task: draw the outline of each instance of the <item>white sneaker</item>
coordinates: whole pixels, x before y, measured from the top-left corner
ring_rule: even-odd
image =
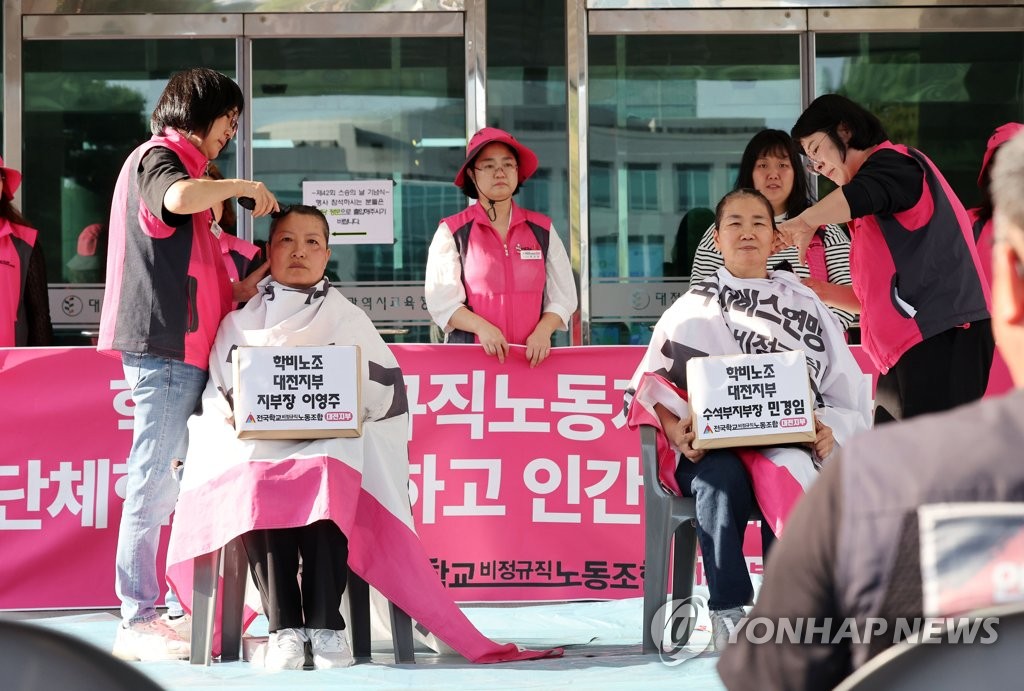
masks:
[[[190,652],[189,643],[183,640],[174,629],[158,618],[145,622],[134,624],[128,627],[119,626],[113,649],[113,655],[121,659],[132,661],[151,661],[188,659]]]
[[[307,633],[311,642],[314,664],[317,669],[322,669],[348,667],[354,664],[354,659],[346,638],[344,631],[328,629],[306,629]]]
[[[191,628],[192,620],[189,614],[184,614],[173,619],[166,613],[161,616],[161,620],[177,633],[181,639],[188,643],[191,641]]]
[[[712,626],[712,632],[715,651],[722,652],[729,646],[731,635],[741,620],[746,616],[745,611],[742,607],[720,610],[711,610],[710,615]]]
[[[302,670],[306,661],[306,643],[308,639],[303,629],[289,628],[270,633],[263,658],[263,666],[269,670]]]

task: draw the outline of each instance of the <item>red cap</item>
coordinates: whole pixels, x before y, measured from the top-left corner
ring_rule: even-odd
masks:
[[[981,166],[978,179],[979,186],[982,186],[985,172],[990,163],[995,151],[1003,144],[1010,140],[1020,131],[1024,128],[1024,124],[1013,122],[1002,124],[997,128],[988,140],[986,149]]]
[[[9,200],[13,198],[15,193],[21,184],[22,174],[18,171],[12,168],[5,167],[2,157],[0,157],[0,171],[3,175],[3,187],[2,192],[3,196]]]
[[[454,184],[461,188],[465,181],[465,172],[470,163],[480,152],[487,145],[494,142],[505,144],[515,151],[519,167],[517,178],[519,183],[523,183],[536,172],[538,165],[538,159],[534,152],[516,140],[511,134],[498,128],[486,127],[474,134],[467,145],[466,159],[455,177]]]

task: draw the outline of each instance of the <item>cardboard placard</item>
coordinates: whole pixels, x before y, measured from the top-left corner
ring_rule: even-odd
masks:
[[[361,436],[361,362],[359,346],[341,346],[260,347],[244,346],[234,349],[233,361],[235,428],[239,438],[272,439],[304,439]]]
[[[810,383],[804,351],[796,351],[751,355],[712,356],[690,359],[687,363],[687,387],[696,438],[691,446],[698,449],[710,449],[743,446],[773,445],[798,442],[814,442],[815,433]]]

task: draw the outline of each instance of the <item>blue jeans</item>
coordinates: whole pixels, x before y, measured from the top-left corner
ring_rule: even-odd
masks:
[[[173,512],[179,489],[173,461],[184,461],[188,443],[187,420],[196,409],[207,380],[207,372],[184,362],[152,355],[126,352],[121,354],[125,377],[131,389],[134,406],[133,442],[127,462],[127,482],[116,555],[116,592],[121,601],[121,613],[124,623],[131,624],[148,621],[158,616],[154,606],[159,595],[161,575],[157,574],[157,554],[161,526]],[[180,613],[181,606],[169,590],[166,604],[172,613]]]
[[[709,608],[713,610],[730,609],[747,605],[754,594],[742,548],[747,525],[754,503],[752,485],[743,463],[735,453],[727,449],[710,450],[696,465],[682,456],[676,471],[675,477],[684,496],[693,496],[696,500],[697,525],[696,529],[709,589]],[[762,535],[771,534],[770,530],[762,529]]]

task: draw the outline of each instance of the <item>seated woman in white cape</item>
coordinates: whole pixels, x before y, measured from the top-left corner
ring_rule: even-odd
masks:
[[[757,190],[739,189],[725,196],[716,208],[715,244],[726,260],[724,267],[691,288],[666,310],[655,327],[650,344],[627,389],[628,425],[652,424],[660,428],[658,455],[659,479],[672,493],[696,498],[697,532],[710,594],[709,603],[716,647],[720,649],[728,638],[729,627],[723,620],[736,624],[753,594],[742,549],[744,533],[755,500],[771,532],[779,536],[790,510],[817,475],[819,465],[840,445],[870,424],[870,383],[854,360],[835,315],[790,272],[765,270],[777,233],[770,202]],[[695,436],[687,403],[686,363],[692,357],[799,350],[805,351],[815,403],[816,441],[806,448],[799,446],[718,449],[707,452],[691,447]],[[769,542],[772,534],[762,531]]]
[[[342,647],[340,601],[349,569],[359,575],[436,636],[472,662],[493,662],[550,656],[561,651],[528,651],[489,640],[470,623],[444,588],[415,532],[409,499],[408,412],[403,375],[396,360],[364,312],[353,305],[323,277],[329,255],[326,218],[315,207],[292,206],[273,220],[268,243],[272,275],[259,284],[260,293],[222,322],[210,358],[210,379],[202,398],[202,412],[189,421],[190,440],[168,551],[168,578],[186,608],[191,609],[192,559],[217,550],[241,535],[278,651],[268,644],[266,666],[286,669],[295,665],[306,638],[310,639],[317,667],[348,665],[351,655]],[[309,440],[239,440],[233,427],[232,354],[237,346],[353,345],[361,346],[362,436]],[[299,553],[304,561],[301,590],[297,578]],[[267,557],[268,549],[288,558]]]

